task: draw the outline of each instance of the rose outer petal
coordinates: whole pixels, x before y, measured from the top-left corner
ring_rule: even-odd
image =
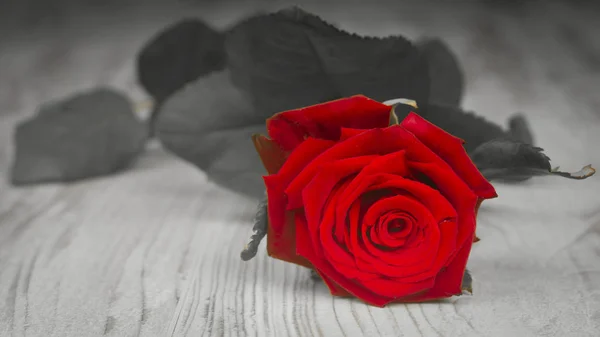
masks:
[[[462,282],[468,259],[473,241],[473,237],[470,238],[460,250],[453,260],[444,271],[440,272],[436,279],[435,285],[430,289],[422,294],[410,298],[410,302],[419,302],[450,297],[451,296],[462,294]]]
[[[315,139],[311,138],[302,143],[288,158],[277,174],[263,177],[267,191],[268,203],[269,226],[274,228],[275,233],[279,232],[285,223],[285,211],[287,207],[287,198],[284,193],[285,189],[294,178],[316,157],[335,143],[330,141]]]
[[[265,168],[269,174],[274,174],[278,172],[285,162],[287,158],[287,155],[276,142],[273,141],[262,135],[253,135],[252,138],[256,150]]]
[[[361,95],[349,97],[298,109],[291,110],[279,113],[268,119],[267,124],[268,133],[272,139],[279,143],[284,150],[291,151],[307,137],[312,137],[338,141],[342,127],[362,129],[385,128],[389,123],[390,107],[386,105]]]
[[[281,231],[277,232],[270,226],[268,227],[267,236],[267,252],[269,256],[276,258],[280,260],[300,265],[305,267],[312,268],[312,264],[302,256],[296,254],[296,244],[304,242],[297,239],[296,223],[293,212],[287,212],[285,215],[285,219],[286,223],[283,227]]]
[[[324,202],[335,185],[348,176],[354,174],[362,169],[378,157],[375,155],[360,156],[343,159],[323,164],[314,177],[301,191],[294,190],[289,188],[285,191],[288,197],[288,209],[292,209],[302,207],[306,209],[313,208],[312,206],[320,206],[315,210],[314,215],[319,216]]]
[[[291,195],[300,195],[302,191],[319,170],[321,165],[325,163],[347,158],[357,157],[392,152],[394,148],[391,146],[386,146],[383,150],[378,142],[374,141],[380,136],[383,138],[388,138],[391,136],[388,128],[386,129],[376,129],[368,130],[361,134],[340,143],[334,143],[335,145],[326,150],[308,164],[293,180],[286,188],[286,194]],[[385,152],[386,148],[389,151]]]
[[[450,134],[411,111],[406,118],[400,124],[402,127],[410,132],[425,145],[446,162],[460,178],[464,180],[467,184],[475,193],[480,198],[488,199],[497,197],[497,193],[493,187],[483,176],[469,157],[463,145],[464,141]]]
[[[335,145],[335,142],[331,141],[313,138],[308,138],[290,154],[286,161],[276,175],[273,175],[274,179],[280,182],[282,188],[285,190],[287,187],[305,168],[309,164],[330,148]]]
[[[285,188],[304,167],[314,158],[333,144],[333,142],[324,140],[312,139],[308,139],[299,146],[288,158],[277,174],[263,177],[266,186],[268,205],[267,204],[269,222],[268,226],[267,241],[267,250],[269,255],[282,260],[302,265],[306,265],[305,260],[301,257],[297,257],[294,237],[295,235],[295,224],[286,210],[287,206],[287,199],[284,193]]]
[[[271,117],[273,118],[267,120],[267,126],[269,135],[280,147],[286,151],[291,151],[301,144],[305,139],[305,132],[300,128],[296,126],[291,122],[281,118],[275,118]]]
[[[393,280],[380,278],[379,279],[365,280],[362,284],[368,289],[376,289],[377,294],[389,298],[388,304],[402,298],[432,288],[436,282],[435,278],[429,278],[421,281],[408,283],[392,279]]]
[[[318,270],[315,270],[330,290],[331,294],[335,296],[341,297],[345,297],[352,296],[351,294],[332,280],[326,275]]]
[[[343,128],[342,127],[339,141],[344,141],[350,138],[365,132],[365,130],[364,129],[344,128]]]
[[[406,150],[400,150],[388,154],[382,155],[378,158],[374,159],[362,172],[361,170],[361,175],[368,175],[376,173],[384,173],[394,174],[403,177],[409,176],[410,172],[407,165],[406,158]]]
[[[345,158],[359,156],[371,155],[375,154],[384,155],[405,150],[408,160],[437,163],[445,170],[453,173],[452,169],[428,148],[424,145],[412,134],[398,125],[380,129],[371,129],[348,139],[346,141],[337,143],[322,153],[307,165],[304,169],[290,184],[286,190],[287,194],[298,193],[309,182],[319,169],[319,165],[328,162]]]

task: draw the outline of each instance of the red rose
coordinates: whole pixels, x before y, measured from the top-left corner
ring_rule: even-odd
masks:
[[[462,141],[411,112],[399,125],[389,126],[391,107],[362,96],[355,96],[305,108],[278,113],[266,122],[271,139],[259,135],[253,140],[269,175],[264,177],[267,190],[269,224],[267,238],[268,252],[272,257],[316,269],[334,296],[354,296],[370,304],[382,306],[392,302],[412,302],[443,298],[461,293],[461,284],[467,261],[475,235],[477,210],[482,200],[496,197],[495,190],[479,172],[465,152]]]

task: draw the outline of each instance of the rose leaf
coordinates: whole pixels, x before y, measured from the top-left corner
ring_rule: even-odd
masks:
[[[36,116],[18,125],[15,132],[15,156],[10,181],[15,185],[22,185],[49,182],[65,182],[114,173],[124,168],[143,150],[148,134],[148,127],[134,115],[131,104],[125,96],[108,89],[98,89],[69,97],[63,100],[49,103],[41,106]]]
[[[486,142],[495,139],[512,139],[512,134],[508,131],[503,130],[500,126],[481,117],[472,112],[462,110],[461,108],[444,105],[432,104],[419,104],[417,109],[409,105],[403,104],[398,104],[394,105],[394,110],[398,119],[403,120],[411,110],[447,132],[465,141],[465,149],[469,152]]]
[[[450,47],[443,41],[437,38],[424,38],[416,42],[416,46],[427,60],[429,66],[430,86],[428,102],[438,104],[458,107],[461,103],[464,93],[465,81],[462,68],[458,59]]]
[[[525,117],[522,113],[518,113],[509,118],[509,132],[511,136],[511,139],[524,143],[534,145],[534,139],[528,122]]]
[[[200,77],[224,68],[226,61],[224,46],[224,34],[213,29],[198,19],[184,19],[165,28],[147,41],[138,54],[136,63],[138,80],[144,88],[156,101],[161,102],[186,84]]]
[[[465,271],[463,277],[461,288],[462,291],[468,293],[468,294],[472,294],[473,293],[472,282],[472,277],[468,269],[465,269]]]
[[[247,261],[253,258],[257,253],[258,248],[262,240],[266,236],[268,229],[268,221],[267,202],[266,198],[259,202],[256,215],[254,220],[253,233],[249,241],[249,242],[241,253],[241,260]]]
[[[580,171],[572,173],[559,171],[558,168],[552,169],[550,163],[550,159],[543,153],[543,149],[517,141],[505,139],[495,139],[482,144],[470,153],[471,158],[486,179],[512,182],[525,180],[535,176],[555,175],[573,179],[584,179],[594,175],[595,171],[590,165],[583,167]]]
[[[264,133],[266,119],[275,113],[358,94],[363,94],[382,101],[390,97],[408,97],[425,100],[428,95],[429,78],[427,64],[413,45],[403,37],[365,38],[339,30],[317,17],[295,7],[275,13],[253,16],[230,29],[226,37],[227,69],[198,79],[176,92],[160,105],[155,124],[155,130],[159,139],[168,150],[201,169],[214,181],[236,191],[260,198],[264,192],[264,184],[260,176],[266,173],[251,142],[252,133]]]
[[[410,41],[401,36],[392,36],[384,38],[364,37],[346,32],[297,7],[291,7],[274,13],[256,15],[240,23],[228,32],[225,44],[233,83],[253,98],[253,105],[257,110],[270,114],[360,94],[381,101],[395,97],[408,97],[417,101],[426,101],[429,95],[429,81],[427,61]]]
[[[168,26],[147,41],[137,54],[136,69],[139,83],[154,99],[155,107],[151,114],[150,123],[152,132],[157,113],[165,99],[180,89],[186,84],[210,73],[224,69],[226,62],[224,46],[224,34],[217,31],[198,19],[187,18]]]
[[[229,189],[254,197],[261,198],[264,193],[264,183],[260,177],[266,173],[252,142],[252,134],[265,132],[265,119],[271,115],[256,113],[246,95],[231,84],[228,69],[199,79],[185,87],[167,99],[161,107],[155,125],[156,135],[166,149],[183,159],[192,163],[207,174],[209,179]]]

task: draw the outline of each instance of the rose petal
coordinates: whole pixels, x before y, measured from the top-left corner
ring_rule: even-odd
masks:
[[[369,207],[363,218],[363,223],[374,225],[380,217],[386,213],[391,211],[406,212],[419,221],[420,220],[425,220],[425,217],[433,217],[428,209],[422,204],[411,197],[401,195],[397,195],[380,199]],[[416,223],[417,226],[422,224]]]
[[[440,244],[440,248],[453,253],[437,255],[453,255],[454,260],[444,261],[439,258],[434,262],[447,268],[440,276],[445,275],[448,280],[445,287],[449,289],[453,288],[455,270],[461,269],[459,261],[464,260],[465,266],[473,236],[475,225],[474,218],[475,206],[478,198],[464,182],[452,173],[449,179],[443,177],[450,172],[454,172],[450,166],[407,131],[398,126],[382,129],[368,130],[330,147],[311,159],[297,175],[289,174],[291,181],[286,189],[292,191],[296,188],[300,191],[312,180],[324,162],[360,155],[385,155],[402,149],[406,150],[407,167],[430,178],[455,207],[459,216],[461,237],[472,238],[465,241],[458,252],[454,247],[458,240],[442,240],[450,244]],[[390,297],[378,295],[361,285],[348,279],[340,270],[352,273],[351,265],[340,264],[337,270],[326,260],[331,258],[330,254],[320,256],[313,251],[304,248],[307,259],[325,276],[354,295],[374,305],[383,305],[390,302]],[[385,182],[377,179],[365,185],[364,179],[353,179],[359,181],[353,186],[348,185],[335,193],[344,195],[344,200],[336,200],[335,204],[347,203],[346,198],[356,200],[358,196],[348,197],[348,193],[356,193],[358,189],[365,191],[370,186]],[[326,222],[322,221],[321,225],[345,225],[345,219],[348,214],[331,214],[331,205],[324,206],[323,218],[329,217]],[[456,234],[456,225],[450,221],[439,225],[441,236]],[[360,272],[361,282],[375,282],[372,273]],[[334,244],[338,245],[331,231],[324,236]],[[411,278],[387,280],[401,285]],[[428,294],[435,297],[436,292],[426,292],[417,296]],[[327,246],[322,238],[316,242]],[[444,294],[449,292],[439,287]],[[458,282],[460,288],[462,273]],[[418,277],[423,280],[424,273]],[[382,164],[382,169],[389,167]],[[285,165],[280,171],[284,171]]]
[[[401,249],[390,251],[381,250],[376,247],[365,237],[358,237],[359,228],[350,228],[352,238],[350,250],[355,257],[371,264],[385,277],[398,277],[411,276],[426,271],[435,260],[440,242],[439,232],[436,221],[431,214],[423,205],[408,197],[400,195],[383,199],[374,204],[367,212],[363,219],[363,223],[373,223],[383,213],[393,209],[411,214],[416,220],[415,229],[426,227],[428,232],[425,238],[424,244],[412,249]]]
[[[360,279],[377,277],[377,270],[372,267],[362,268],[356,264],[356,260],[342,245],[347,245],[348,239],[343,243],[338,242],[334,237],[334,231],[333,227],[336,222],[333,218],[335,215],[335,207],[333,206],[342,195],[341,193],[334,193],[327,206],[325,214],[321,222],[315,226],[309,226],[310,234],[313,241],[313,245],[319,247],[316,251],[326,260],[330,262],[334,269],[351,279]],[[345,235],[349,231],[345,229]]]
[[[299,128],[292,123],[283,119],[276,118],[272,118],[267,120],[267,126],[269,135],[280,147],[286,151],[291,151],[300,145],[305,139],[305,131]]]
[[[367,289],[358,282],[350,280],[343,274],[334,269],[330,264],[310,250],[307,250],[303,252],[305,258],[310,261],[314,268],[325,280],[325,276],[329,282],[334,283],[342,289],[369,304],[382,307],[394,300],[390,298],[378,295]],[[306,224],[301,224],[301,220],[296,229],[299,237],[306,238],[310,234],[304,230],[306,230]],[[340,292],[336,287],[330,287],[330,291],[334,296]],[[301,231],[305,231],[304,233],[300,233]]]
[[[407,165],[406,158],[406,150],[400,150],[398,151],[383,155],[375,159],[367,166],[361,172],[362,175],[368,175],[376,173],[385,173],[394,174],[399,176],[404,177],[410,176],[410,172]]]
[[[413,229],[416,231],[420,230],[413,225],[414,219],[404,214],[387,214],[380,218],[375,226],[366,226],[363,222],[364,232],[368,234],[368,242],[371,242],[375,245],[380,247],[386,247],[391,250],[405,246],[409,240],[414,236]],[[404,226],[401,232],[390,232],[389,223],[395,221],[403,221]]]
[[[289,185],[286,192],[290,194],[297,193],[307,185],[320,168],[321,164],[347,158],[370,155],[392,153],[402,148],[402,139],[397,139],[398,134],[397,130],[401,130],[400,127],[390,127],[383,129],[376,129],[368,130],[345,141],[337,143],[312,160]],[[404,131],[408,136],[415,137]]]
[[[319,216],[323,203],[328,196],[335,185],[348,176],[359,171],[373,161],[378,156],[372,155],[370,156],[359,156],[335,161],[323,164],[312,180],[300,191],[288,188],[285,193],[288,197],[288,208],[292,209],[301,207],[310,208],[315,205],[319,207],[315,211],[315,215]]]
[[[343,227],[344,231],[344,239],[345,249],[349,251],[349,254],[355,263],[358,269],[364,273],[359,274],[357,278],[361,280],[368,279],[379,278],[381,273],[379,269],[374,265],[359,257],[351,249],[355,231],[354,229],[362,227],[362,212],[360,199],[353,203],[343,221],[348,225]],[[336,222],[336,230],[340,230],[340,222]]]
[[[431,265],[431,270],[419,275],[415,275],[411,280],[419,280],[425,277],[429,277],[433,276],[439,271],[441,267],[445,266],[452,256],[456,254],[457,247],[461,247],[463,243],[458,244],[458,227],[456,212],[446,199],[442,197],[440,193],[422,184],[392,175],[384,174],[377,174],[363,180],[366,182],[360,190],[364,189],[368,191],[384,188],[393,188],[402,189],[414,195],[422,202],[426,201],[432,203],[438,202],[441,207],[436,207],[431,204],[424,203],[429,211],[433,211],[433,214],[439,224],[440,236],[441,237],[439,250],[436,257],[436,261]],[[474,223],[463,223],[463,230],[464,234],[469,233],[465,229],[474,227]],[[371,184],[368,183],[371,179]]]
[[[297,242],[304,243],[304,241],[297,241],[296,228],[296,221],[292,212],[285,212],[284,216],[285,220],[285,223],[281,231],[275,231],[272,226],[268,226],[267,237],[267,253],[272,257],[285,261],[307,267],[312,268],[311,263],[302,256],[298,255],[296,246]]]
[[[399,214],[390,212],[379,218],[378,222],[374,228],[376,228],[374,238],[376,238],[379,245],[391,248],[396,248],[402,246],[413,230],[417,230],[414,225],[414,219],[404,214]],[[397,231],[393,231],[390,227],[396,225],[397,223],[401,223],[400,228],[392,228]]]
[[[497,193],[493,187],[483,176],[474,164],[467,154],[463,145],[464,141],[450,134],[411,111],[400,125],[413,134],[424,144],[445,161],[457,174],[460,178],[462,178],[478,197],[487,199],[497,197]]]
[[[340,136],[339,141],[344,141],[350,138],[365,132],[365,130],[363,129],[345,128],[345,127],[341,129],[341,133]]]
[[[269,230],[267,234],[267,250],[269,255],[282,260],[303,265],[306,264],[303,259],[297,257],[295,243],[295,225],[293,219],[290,220],[286,210],[287,199],[284,193],[284,189],[289,183],[302,169],[306,164],[323,151],[331,146],[334,142],[314,139],[308,139],[297,148],[288,158],[277,174],[263,177],[266,188],[268,203]]]
[[[322,152],[331,146],[334,142],[314,139],[308,139],[298,147],[288,158],[277,174],[264,177],[265,184],[267,192],[268,200],[269,226],[273,228],[275,233],[280,231],[285,222],[284,216],[287,203],[287,199],[284,193],[285,189],[294,178],[301,172],[303,168]]]
[[[274,174],[278,172],[285,162],[287,158],[287,154],[281,149],[277,143],[269,139],[262,135],[253,135],[252,138],[253,142],[261,160],[265,168],[269,174]]]
[[[338,143],[325,151],[307,165],[303,171],[291,182],[286,191],[301,190],[310,180],[319,169],[320,165],[325,162],[349,157],[376,154],[385,155],[405,148],[407,160],[434,164],[438,172],[454,172],[451,168],[428,148],[417,140],[413,135],[399,126],[393,126],[383,129],[375,129],[366,131],[341,143]],[[463,194],[470,192],[468,186],[461,181],[459,177],[454,176],[453,183],[457,186],[465,186],[467,190]],[[401,167],[396,168],[401,172]]]
[[[409,164],[413,169],[416,165],[427,176],[433,175],[432,179],[442,187],[442,192],[449,193],[455,203],[461,207],[461,214],[468,216],[468,209],[474,210],[474,203],[478,198],[461,179],[456,176],[448,165],[421,143],[411,134],[400,128],[391,127],[381,131],[382,139],[387,135],[394,134],[395,137],[385,144],[391,144],[396,140],[400,140],[411,145],[407,149],[407,155],[413,159]],[[337,226],[343,225],[345,212],[353,201],[372,183],[359,178],[363,174],[364,170],[347,186],[344,192],[346,196],[342,202],[342,206],[338,206],[336,217]],[[456,242],[447,242],[444,247],[444,254],[440,255],[435,264],[436,266],[446,263],[456,252],[453,247],[461,247],[463,243],[463,238],[474,231],[474,222],[471,227],[461,226]],[[315,160],[315,162],[321,160],[342,147],[338,144],[325,152]],[[366,130],[366,132],[350,139],[343,143],[349,143],[354,142],[363,137],[367,137],[371,132]],[[353,144],[354,148],[359,148],[362,144]],[[364,141],[364,147],[368,147],[370,144]],[[415,158],[425,162],[414,162]],[[454,236],[454,232],[445,234]],[[432,269],[429,273],[434,273],[437,271]],[[295,181],[301,180],[300,175]]]
[[[390,107],[362,95],[357,95],[348,98],[344,98],[299,109],[282,112],[275,115],[267,120],[267,128],[270,136],[281,145],[284,150],[289,151],[294,149],[305,137],[312,137],[338,141],[342,127],[364,129],[382,128],[387,126],[389,122]]]
[[[325,212],[320,222],[314,223],[310,223],[305,220],[308,235],[315,255],[331,261],[334,268],[341,273],[350,277],[357,277],[356,275],[362,273],[358,269],[351,255],[340,247],[340,243],[331,236],[324,238],[320,238],[321,226],[328,226],[330,233],[332,224],[335,223],[335,207],[331,206],[335,204],[341,195],[334,190],[331,194],[326,202],[325,208]],[[307,253],[302,248],[297,252],[305,257]],[[376,275],[363,275],[360,277],[373,277]]]
[[[430,290],[425,293],[410,299],[412,302],[418,302],[449,297],[455,295],[462,294],[462,289],[461,288],[464,272],[466,268],[468,258],[471,250],[472,238],[471,240],[467,240],[465,244],[456,255],[451,264],[449,264],[447,268],[437,276],[434,286]]]
[[[307,223],[301,214],[296,214],[296,238],[298,242],[297,249],[297,254],[304,256],[316,257],[308,229]],[[332,295],[337,296],[348,296],[349,294],[347,291],[338,285],[326,275],[317,269],[315,270],[323,280],[329,289]]]
[[[398,299],[429,289],[434,286],[435,280],[434,278],[430,278],[417,282],[410,283],[394,280],[379,278],[380,279],[365,280],[360,282],[368,289],[372,289],[378,295],[392,298],[392,302]]]
[[[437,190],[434,189],[429,186],[417,181],[402,178],[391,174],[381,173],[382,174],[377,174],[378,180],[382,182],[369,188],[369,190],[387,189],[391,188],[400,189],[409,193],[423,204],[431,212],[438,222],[450,218],[455,218],[457,215],[456,211],[449,201]]]
[[[352,296],[351,294],[332,280],[326,275],[318,270],[316,270],[316,271],[327,286],[329,289],[332,295],[340,297],[347,297]]]
[[[308,138],[290,154],[286,161],[279,171],[275,176],[285,189],[295,177],[303,171],[307,165],[320,156],[324,152],[336,144],[334,143],[336,142],[312,138]]]
[[[339,196],[334,188],[339,189],[343,186],[337,186],[343,178],[356,172],[369,163],[376,156],[362,156],[336,161],[322,165],[319,171],[302,191],[299,199],[297,191],[288,189],[287,193],[290,207],[301,207],[303,204],[311,232],[315,233],[314,239],[316,240],[323,213],[324,206],[328,199],[334,200],[331,204],[335,204],[335,200]],[[338,234],[337,241],[343,241],[343,232]],[[335,213],[330,216],[334,217]]]
[[[429,163],[410,163],[409,166],[423,173],[432,179],[442,193],[447,198],[457,211],[459,224],[457,238],[457,247],[462,247],[467,237],[471,237],[475,232],[476,227],[475,216],[475,209],[479,199],[466,185],[461,179],[455,179],[454,175],[447,174],[437,166]]]

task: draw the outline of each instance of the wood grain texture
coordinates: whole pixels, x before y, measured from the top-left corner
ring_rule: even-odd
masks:
[[[165,152],[156,144],[150,144],[144,156],[127,173],[66,185],[56,184],[16,189],[0,181],[0,336],[160,336],[503,336],[600,336],[600,180],[598,176],[582,182],[550,177],[536,179],[519,186],[497,185],[499,199],[484,203],[479,215],[479,242],[473,250],[469,266],[474,278],[474,294],[436,303],[394,305],[384,309],[371,307],[354,300],[332,298],[323,284],[313,282],[307,270],[268,258],[262,249],[254,260],[243,263],[238,256],[251,232],[251,222],[256,201],[245,199],[211,184],[202,173]],[[450,15],[416,6],[389,8],[350,5],[341,11],[333,5],[306,4],[306,8],[358,33],[381,35],[400,32],[412,37],[435,34],[446,38],[459,55],[465,67],[468,84],[465,106],[503,125],[510,114],[520,110],[529,118],[537,141],[560,168],[573,171],[590,162],[600,167],[600,117],[595,90],[599,85],[598,44],[594,45],[588,31],[599,24],[584,20],[589,13],[574,13],[569,7],[551,6],[525,11],[516,17],[500,14],[484,16],[476,9],[460,9]],[[12,156],[12,127],[19,121],[33,114],[36,104],[102,83],[125,91],[135,100],[145,99],[133,75],[133,55],[149,35],[175,18],[195,13],[222,27],[259,6],[244,5],[179,8],[169,10],[143,9],[115,14],[110,18],[74,18],[63,27],[1,46],[0,81],[0,120],[0,173],[6,176]],[[77,33],[70,29],[87,22]]]

